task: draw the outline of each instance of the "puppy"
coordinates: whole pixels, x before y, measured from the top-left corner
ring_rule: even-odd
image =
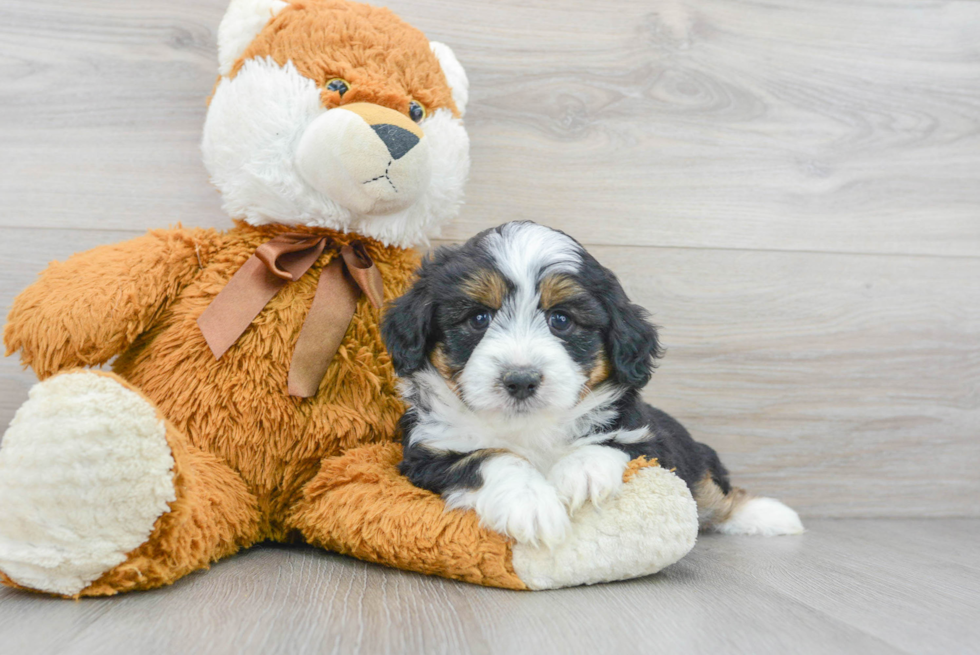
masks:
[[[382,320],[382,334],[410,406],[402,420],[404,455],[401,470],[415,485],[441,494],[450,508],[473,508],[487,527],[523,542],[553,546],[563,539],[570,525],[569,515],[588,502],[598,505],[620,490],[627,462],[642,455],[673,471],[687,483],[696,499],[702,528],[735,534],[789,534],[803,531],[796,512],[774,499],[753,497],[730,484],[728,474],[714,450],[693,440],[681,423],[641,400],[640,391],[650,379],[659,348],[656,333],[644,310],[630,302],[616,277],[566,234],[531,222],[513,222],[482,232],[461,246],[440,248],[423,263],[413,288],[389,306]]]

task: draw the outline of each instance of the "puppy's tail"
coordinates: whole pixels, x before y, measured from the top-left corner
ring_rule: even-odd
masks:
[[[804,528],[798,514],[788,506],[773,498],[752,496],[743,489],[731,486],[726,494],[709,473],[695,486],[694,495],[697,505],[701,529],[736,535],[755,535],[770,536],[802,534]]]

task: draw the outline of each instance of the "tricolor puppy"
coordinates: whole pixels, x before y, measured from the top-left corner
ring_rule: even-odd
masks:
[[[642,454],[673,470],[689,485],[697,501],[702,527],[733,534],[789,534],[803,531],[796,512],[774,499],[753,497],[731,485],[725,468],[712,448],[696,442],[676,420],[640,400],[640,390],[649,381],[659,349],[655,328],[647,321],[645,311],[630,302],[615,276],[566,234],[531,222],[514,222],[483,232],[461,246],[440,248],[422,264],[416,285],[387,309],[381,329],[410,407],[403,418],[404,454],[401,470],[415,485],[442,494],[450,508],[474,508],[486,526],[523,542],[553,544],[561,542],[569,526],[569,515],[587,502],[599,504],[619,491],[628,462]]]

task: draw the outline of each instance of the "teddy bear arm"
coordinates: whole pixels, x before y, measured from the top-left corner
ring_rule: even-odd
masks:
[[[4,332],[7,356],[21,350],[23,365],[30,366],[41,379],[68,368],[103,364],[133,343],[202,267],[216,247],[218,233],[212,230],[178,228],[153,231],[129,241],[102,246],[76,254],[65,261],[50,264],[37,281],[21,293],[14,301]]]
[[[442,576],[477,584],[515,589],[527,588],[511,566],[511,540],[481,526],[474,512],[447,512],[440,496],[413,486],[398,470],[402,450],[398,443],[385,443],[360,447],[324,461],[320,471],[305,487],[302,498],[290,512],[290,525],[301,532],[308,543],[357,558],[397,568]]]

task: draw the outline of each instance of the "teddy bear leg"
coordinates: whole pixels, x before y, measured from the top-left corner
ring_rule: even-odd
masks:
[[[640,458],[630,462],[624,474],[624,484],[619,494],[606,500],[598,507],[588,503],[572,515],[570,535],[554,548],[515,543],[512,550],[514,567],[528,588],[535,590],[550,589],[615,581],[650,575],[678,561],[693,548],[698,534],[697,507],[690,490],[680,478],[655,462]]]
[[[212,455],[194,448],[183,434],[166,421],[151,401],[115,374],[80,370],[60,374],[34,386],[0,443],[0,578],[7,585],[71,597],[114,594],[125,590],[150,588],[166,584],[254,541],[259,525],[256,503],[237,474]]]
[[[553,548],[516,543],[483,527],[474,511],[447,511],[441,497],[415,487],[397,471],[402,449],[396,444],[380,444],[356,449],[325,461],[318,475],[305,487],[303,499],[292,514],[296,525],[311,543],[361,559],[478,584],[516,589],[547,589],[612,581],[652,574],[679,560],[692,549],[698,532],[697,508],[689,490],[677,476],[652,462],[633,460],[627,470],[621,494],[604,502],[600,510],[590,504],[573,514],[569,537]]]

